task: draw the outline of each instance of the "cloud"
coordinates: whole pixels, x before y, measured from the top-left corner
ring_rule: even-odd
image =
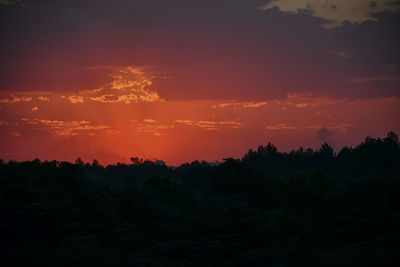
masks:
[[[99,88],[93,89],[86,89],[77,91],[70,94],[50,93],[58,96],[72,104],[81,104],[89,101],[104,103],[123,103],[127,104],[138,103],[164,102],[157,93],[150,88],[152,81],[151,81],[155,76],[146,72],[141,68],[136,68],[129,66],[114,66],[116,67],[109,66],[103,67],[109,74],[104,76],[111,78],[111,81],[105,81],[103,85]],[[0,99],[0,103],[12,104],[16,103],[31,102],[34,98],[39,101],[50,102],[50,97],[43,95],[44,91],[27,91],[22,93],[16,93],[10,94],[6,92],[2,93],[3,98]],[[7,93],[8,95],[3,95]]]
[[[106,103],[120,103],[131,104],[132,102],[136,103],[140,101],[141,99],[136,94],[120,95],[106,94],[108,95],[103,95],[95,97],[90,97],[90,100],[97,102]],[[152,102],[156,101],[157,97],[153,98],[149,97],[145,99],[149,101],[147,102]]]
[[[28,102],[32,101],[32,98],[30,97],[22,97],[10,96],[12,97],[2,99],[1,98],[0,103],[6,103],[10,104],[22,102]]]
[[[35,119],[30,119],[24,118],[20,119],[30,125],[34,125],[39,126],[41,125],[49,128],[55,135],[60,136],[76,136],[82,131],[93,131],[106,129],[110,129],[112,126],[102,125],[94,125],[87,121],[81,120],[83,121],[78,121],[72,120],[74,121],[53,120]]]
[[[313,125],[309,125],[304,128],[311,129],[325,129],[325,128],[329,130],[335,130],[333,129],[339,130],[343,132],[346,132],[348,128],[354,127],[357,126],[353,123],[336,123],[338,124],[334,124],[320,125],[321,124]]]
[[[38,96],[38,99],[42,101],[49,101],[51,100],[47,97],[43,96]]]
[[[4,31],[1,45],[4,58],[0,68],[0,88],[20,91],[35,90],[66,92],[73,94],[83,89],[105,86],[107,91],[102,94],[90,95],[96,100],[102,101],[101,95],[127,95],[125,103],[121,97],[118,102],[129,104],[136,103],[130,93],[138,96],[138,92],[129,92],[130,87],[140,89],[142,84],[147,91],[158,93],[149,96],[143,95],[137,101],[149,102],[161,97],[165,99],[182,100],[217,99],[224,102],[228,96],[239,101],[246,101],[250,98],[265,100],[282,97],[289,91],[307,90],[316,93],[321,92],[338,97],[349,95],[367,97],[394,94],[393,89],[366,90],[343,85],[340,81],[348,81],[350,73],[365,73],[366,69],[374,71],[380,66],[398,62],[396,28],[399,18],[398,14],[387,12],[377,14],[381,23],[365,23],[361,25],[346,23],[344,27],[329,32],[319,28],[322,19],[298,14],[296,7],[291,13],[275,9],[265,12],[256,8],[266,3],[279,6],[285,1],[238,1],[223,0],[219,1],[184,1],[180,0],[162,1],[119,1],[104,0],[101,5],[90,4],[86,1],[29,1],[29,7],[25,9],[4,7],[2,20],[6,24],[15,26],[12,31]],[[342,52],[348,50],[355,54],[348,60],[341,62],[327,52]],[[334,12],[341,13],[342,4],[325,0]],[[48,47],[45,57],[38,57],[43,46]],[[371,10],[379,9],[382,1],[378,1]],[[81,61],[70,55],[86,55]],[[21,17],[25,18],[26,24],[18,23]],[[92,101],[83,95],[85,101]],[[291,4],[296,1],[285,0]],[[365,1],[368,7],[371,1]]]
[[[352,54],[351,51],[347,50],[343,50],[345,51],[328,51],[329,54],[336,56],[340,58],[349,58],[351,55]]]
[[[196,124],[195,125],[206,130],[218,130],[218,123],[214,121],[198,121],[194,123]]]
[[[343,123],[331,124],[323,125],[319,124],[313,125],[297,125],[282,123],[278,123],[280,124],[267,125],[266,128],[268,130],[287,130],[308,129],[320,129],[335,130],[339,130],[343,132],[346,132],[348,128],[353,127],[356,125],[352,123]]]
[[[270,125],[266,126],[266,129],[269,130],[294,130],[299,128],[299,127],[291,125],[283,124],[285,123],[279,123],[281,124]]]
[[[18,0],[0,0],[0,5],[18,5],[22,7],[25,5],[22,3],[26,1]]]
[[[32,108],[32,111],[36,111],[40,109],[36,106]]]
[[[212,106],[214,108],[223,108],[227,107],[242,108],[258,108],[262,106],[269,104],[265,101],[262,102],[229,102],[217,104]]]
[[[222,127],[227,127],[236,129],[244,127],[242,123],[238,121],[209,121],[201,120],[197,121],[189,120],[176,120],[173,122],[180,124],[190,126],[194,126],[207,130],[217,130],[221,128]]]
[[[125,95],[115,95],[111,94],[103,95],[92,97],[90,97],[90,100],[97,102],[106,103],[123,103],[127,104],[143,102],[152,102],[161,101],[159,96],[157,93],[153,92],[144,92],[144,94],[142,95],[138,95],[137,93],[133,93]]]
[[[122,132],[119,130],[110,129],[106,131],[108,132],[106,133],[113,134],[119,134]]]
[[[135,103],[164,101],[160,97],[157,92],[153,91],[149,88],[152,84],[151,80],[154,76],[148,77],[147,73],[142,68],[135,68],[131,66],[123,67],[102,66],[96,68],[103,68],[113,72],[107,76],[113,79],[108,83],[103,85],[101,88],[89,90],[83,90],[79,92],[80,96],[72,96],[76,102],[78,100],[83,102],[85,98],[94,102],[109,103],[123,103],[128,104]]]
[[[110,85],[111,85],[111,89],[120,90],[131,88],[135,87],[136,89],[141,88],[139,89],[143,89],[147,86],[151,86],[152,82],[149,78],[147,78],[144,71],[140,68],[129,66],[118,70],[119,74],[114,75],[110,74],[109,76],[113,78],[113,80]]]
[[[193,125],[194,121],[190,120],[176,120],[173,122],[180,124],[182,124],[191,125],[189,126]]]
[[[322,105],[334,105],[348,101],[348,99],[337,99],[325,97],[314,97],[311,93],[305,94],[299,94],[289,93],[284,101],[278,101],[280,100],[275,101],[275,103],[280,104],[291,106],[295,106],[297,108],[302,109],[300,108],[314,107]]]
[[[17,132],[14,131],[10,133],[10,136],[17,137],[21,136],[22,135],[18,132]]]
[[[96,69],[100,68],[110,73],[105,76],[111,79],[111,81],[104,83],[100,88],[79,90],[69,95],[60,96],[67,100],[72,104],[85,103],[83,102],[90,101],[104,103],[123,103],[128,104],[135,103],[164,101],[158,94],[150,88],[154,76],[150,75],[140,68],[134,68],[130,66],[102,66],[98,67],[91,67],[88,69]],[[18,102],[22,100],[18,98],[8,98],[0,101],[1,102]],[[49,97],[39,96],[37,98],[42,101],[49,101]]]
[[[379,77],[373,77],[355,78],[350,80],[351,83],[365,83],[381,81],[400,81],[400,77],[394,77],[383,76]]]
[[[395,64],[389,64],[386,68],[387,71],[395,71],[397,69]]]
[[[241,122],[235,121],[221,121],[217,123],[220,125],[226,126],[230,126],[232,128],[242,128],[243,126]]]
[[[154,136],[159,136],[163,135],[161,133],[162,131],[175,128],[175,126],[170,124],[164,124],[160,123],[155,120],[151,119],[146,119],[142,122],[137,124],[136,127],[135,132],[138,133],[150,133],[156,135]]]
[[[268,11],[268,9],[279,8],[279,10],[296,14],[308,14],[325,20],[328,22],[322,26],[329,29],[335,27],[342,26],[345,21],[347,21],[353,24],[359,24],[368,20],[376,20],[373,14],[381,13],[387,11],[392,12],[396,12],[400,11],[400,5],[393,5],[394,0],[379,0],[375,1],[357,0],[306,0],[308,1],[300,0],[273,0],[260,8]]]
[[[323,127],[317,131],[317,137],[319,142],[322,143],[328,143],[332,144],[333,143],[332,139],[331,139],[334,134],[334,132],[325,127]]]
[[[68,100],[73,104],[80,103],[84,103],[83,97],[74,95],[70,96],[69,95]]]

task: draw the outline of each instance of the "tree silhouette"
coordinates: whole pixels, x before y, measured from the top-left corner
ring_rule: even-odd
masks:
[[[211,265],[222,266],[400,266],[400,147],[398,136],[392,131],[383,138],[368,137],[356,147],[344,147],[336,154],[331,146],[326,143],[316,150],[301,147],[289,152],[280,152],[270,143],[248,152],[241,159],[227,158],[220,164],[210,164],[204,161],[195,161],[171,168],[161,161],[153,161],[132,157],[131,164],[120,163],[103,167],[94,159],[91,165],[78,158],[74,163],[36,160],[21,162],[0,160],[0,254],[2,266],[197,266]]]

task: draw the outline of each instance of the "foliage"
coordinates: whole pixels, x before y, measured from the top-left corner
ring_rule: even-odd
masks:
[[[288,153],[281,153],[271,144],[250,151],[241,159],[226,159],[219,166],[197,161],[174,168],[166,166],[162,161],[153,162],[132,157],[132,164],[120,164],[103,167],[95,159],[91,165],[79,159],[74,163],[52,161],[0,162],[0,253],[2,266],[200,266],[208,264],[231,266],[400,266],[400,147],[398,137],[391,131],[386,138],[368,138],[355,148],[343,148],[337,155],[327,143],[316,151],[302,148]]]

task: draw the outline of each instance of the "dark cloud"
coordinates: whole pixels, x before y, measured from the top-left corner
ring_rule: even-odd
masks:
[[[355,84],[348,81],[358,77],[376,77],[385,76],[386,66],[400,62],[400,38],[398,29],[400,14],[387,12],[375,15],[377,22],[369,21],[358,25],[348,23],[343,26],[328,30],[320,27],[327,22],[322,18],[311,17],[310,13],[292,14],[275,9],[265,10],[256,9],[271,1],[222,0],[218,1],[150,0],[146,1],[108,0],[101,1],[87,0],[66,1],[34,0],[25,2],[25,7],[0,6],[0,24],[0,34],[5,37],[0,45],[0,90],[47,90],[72,91],[99,87],[107,80],[107,73],[100,69],[90,69],[89,66],[116,65],[152,66],[159,76],[168,75],[170,79],[155,79],[154,87],[164,99],[204,99],[208,98],[265,99],[285,96],[289,92],[310,92],[317,95],[358,98],[400,96],[399,82],[378,82],[374,84]],[[351,57],[345,60],[332,56],[328,51],[352,51]]]
[[[26,1],[20,0],[0,0],[0,5],[11,5],[24,6],[24,2]]]
[[[333,130],[329,130],[328,128],[324,127],[323,127],[317,131],[317,136],[318,140],[321,144],[323,143],[327,143],[333,146],[334,144],[334,140],[333,142],[332,138],[334,135],[334,134]]]

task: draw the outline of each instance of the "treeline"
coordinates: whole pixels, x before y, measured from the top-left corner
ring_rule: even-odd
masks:
[[[261,266],[400,266],[400,144],[396,134],[391,132],[384,138],[368,138],[355,148],[344,148],[337,153],[326,143],[316,150],[302,148],[283,154],[271,144],[250,151],[241,159],[227,158],[220,165],[196,161],[171,168],[162,162],[131,158],[131,164],[120,164],[103,167],[96,160],[90,164],[78,159],[75,163],[52,161],[0,162],[0,253],[2,266]]]

